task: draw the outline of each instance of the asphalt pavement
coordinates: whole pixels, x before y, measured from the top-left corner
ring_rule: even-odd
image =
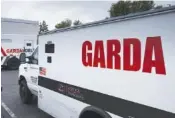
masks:
[[[1,117],[4,118],[54,118],[37,108],[37,102],[35,99],[31,105],[26,105],[21,102],[19,94],[18,76],[18,71],[1,70],[1,86],[3,87],[3,91],[1,93]],[[6,109],[4,109],[4,105],[3,107],[4,104],[8,110]],[[9,116],[9,112],[11,113]],[[3,106],[2,104],[3,103]]]

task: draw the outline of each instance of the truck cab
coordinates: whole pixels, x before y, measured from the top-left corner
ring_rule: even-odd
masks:
[[[20,67],[19,68],[20,72],[19,70],[19,82],[18,82],[20,86],[20,90],[19,88],[21,98],[24,103],[30,103],[32,101],[32,97],[35,96],[37,96],[38,90],[38,86],[37,88],[38,82],[38,75],[39,71],[38,60],[38,47],[37,47],[34,52],[33,52],[31,56],[26,56],[26,54],[25,53],[21,53],[20,57],[21,63]]]

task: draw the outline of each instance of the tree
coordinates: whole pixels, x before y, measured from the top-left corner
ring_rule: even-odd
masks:
[[[73,26],[80,25],[83,23],[81,21],[77,20],[75,20],[73,24],[75,25]]]
[[[48,26],[44,20],[43,20],[41,24],[41,21],[39,25],[40,27],[39,35],[40,34],[44,32],[47,32],[48,30]]]
[[[59,22],[61,23],[56,24],[55,27],[55,28],[59,29],[57,28],[63,28],[70,27],[72,25],[72,21],[69,19],[64,19],[66,20]]]
[[[110,13],[110,17],[114,17],[118,16],[125,15],[132,13],[140,12],[149,10],[154,8],[154,4],[155,5],[153,1],[118,1],[117,3],[113,3],[111,6],[111,7],[109,11]]]

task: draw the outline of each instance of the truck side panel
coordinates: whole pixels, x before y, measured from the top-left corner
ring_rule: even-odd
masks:
[[[159,115],[162,114],[173,118],[175,111],[175,105],[172,104],[175,103],[175,90],[174,85],[175,81],[174,76],[174,62],[175,58],[174,54],[175,50],[175,42],[174,38],[175,24],[174,20],[175,18],[175,13],[168,13],[166,14],[158,15],[136,19],[119,22],[80,29],[47,35],[40,36],[39,61],[39,66],[47,69],[45,75],[39,75],[54,81],[65,83],[69,85],[87,89],[90,91],[94,91],[98,93],[124,100],[123,102],[123,106],[112,106],[114,107],[106,106],[104,109],[118,116],[146,117],[146,114],[139,114],[139,111],[132,110],[141,108],[141,113],[146,109],[145,113],[149,113],[156,108],[156,111]],[[87,53],[92,54],[92,62],[94,62],[95,41],[102,41],[104,47],[105,65],[107,62],[107,40],[117,40],[120,44],[121,49],[119,53],[121,63],[120,61],[121,69],[116,69],[100,68],[100,66],[96,67],[87,67],[83,65],[82,60],[82,46],[85,41],[90,41],[92,44],[92,51],[90,48]],[[165,64],[165,69],[166,73],[161,74],[157,73],[154,67],[151,69],[151,73],[147,73],[143,72],[146,47],[148,37],[159,37],[162,49],[163,59]],[[40,83],[42,83],[43,87],[38,87],[44,97],[39,98],[39,101],[43,99],[48,99],[49,103],[45,103],[46,105],[42,107],[42,102],[39,102],[39,106],[44,109],[48,105],[53,105],[57,104],[59,100],[64,102],[65,106],[75,109],[77,115],[79,114],[83,108],[84,108],[88,105],[77,102],[76,101],[81,101],[80,99],[72,97],[66,94],[66,96],[71,97],[66,99],[64,94],[58,94],[58,91],[54,92],[59,85],[54,87],[52,83],[49,89],[49,85],[45,85],[44,81]],[[124,38],[136,38],[140,41],[141,47],[141,65],[138,71],[128,71],[124,70],[123,66],[124,50]],[[55,53],[45,53],[45,45],[48,41],[52,41],[55,45]],[[132,102],[130,104],[134,104],[133,107],[123,108],[126,101]],[[100,104],[104,104],[103,98],[99,99],[91,99],[94,101],[90,103],[102,102]],[[150,51],[149,49],[152,49],[154,53],[152,53],[151,58],[153,61],[155,58],[155,50],[152,48],[146,48]],[[52,62],[48,64],[47,59],[49,55],[52,58]],[[54,111],[59,110],[55,105],[50,111]],[[72,98],[74,98],[75,102],[72,102]],[[101,52],[99,50],[97,47],[97,52]],[[122,109],[126,110],[124,114]],[[48,91],[49,95],[45,95]],[[153,115],[148,117],[153,118]],[[161,53],[161,49],[159,49],[160,54]],[[92,98],[94,96],[88,96]],[[84,98],[85,100],[90,98]],[[108,103],[111,101],[105,101]],[[160,116],[163,118],[165,116]],[[149,112],[149,108],[151,109]]]

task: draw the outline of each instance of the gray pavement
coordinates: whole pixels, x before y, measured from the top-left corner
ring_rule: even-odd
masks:
[[[19,90],[18,81],[18,71],[14,71],[2,70],[1,73],[1,86],[3,87],[3,91],[1,93],[1,98],[2,100],[13,113],[14,113],[17,118],[53,118],[47,114],[39,109],[37,107],[37,103],[35,99],[31,105],[26,105],[21,102],[18,90]],[[1,117],[3,114],[4,118],[11,118],[2,106],[1,105],[2,110],[0,111],[2,112]]]
[[[7,111],[5,111],[5,109],[1,106],[1,118],[11,118],[9,114],[8,115]]]

